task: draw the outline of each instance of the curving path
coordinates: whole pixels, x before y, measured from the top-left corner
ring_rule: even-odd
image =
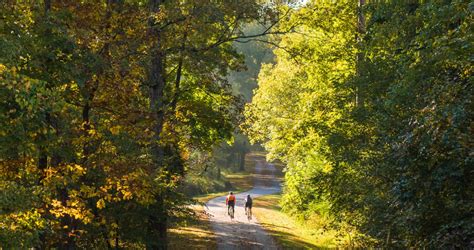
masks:
[[[227,214],[225,203],[226,196],[217,197],[211,200],[206,203],[212,227],[217,237],[218,249],[279,249],[272,238],[268,234],[258,223],[254,217],[250,222],[245,215],[244,208],[244,198],[249,194],[254,198],[259,196],[271,194],[280,192],[281,186],[279,179],[274,174],[276,170],[273,164],[267,163],[263,157],[252,156],[251,160],[255,161],[255,170],[256,174],[254,178],[254,188],[248,191],[236,195],[235,217],[232,221]]]

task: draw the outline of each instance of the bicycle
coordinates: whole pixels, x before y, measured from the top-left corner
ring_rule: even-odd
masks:
[[[245,214],[246,214],[249,221],[252,219],[252,205],[253,201],[250,195],[251,194],[248,194],[245,200]]]
[[[232,206],[228,206],[228,213],[231,219],[234,219],[234,214],[235,210],[234,212],[234,207]]]
[[[245,210],[245,214],[247,215],[247,219],[250,221],[252,218],[252,211],[250,207],[246,207]]]
[[[226,198],[226,204],[228,209],[228,213],[232,220],[234,217],[234,208],[236,200],[235,195],[234,197],[233,192],[229,192],[229,194]],[[233,209],[230,209],[231,208]]]

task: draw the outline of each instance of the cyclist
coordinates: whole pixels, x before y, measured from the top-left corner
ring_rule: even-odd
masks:
[[[229,192],[229,194],[226,198],[226,204],[228,209],[228,213],[230,216],[230,209],[231,207],[234,212],[234,209],[236,198],[233,194],[233,192]]]
[[[245,213],[250,219],[252,215],[252,210],[251,212],[252,206],[252,199],[250,195],[249,193],[245,199]]]

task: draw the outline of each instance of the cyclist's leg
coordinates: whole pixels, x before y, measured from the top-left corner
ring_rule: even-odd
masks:
[[[228,215],[231,215],[229,216],[233,217],[234,211],[234,203],[230,202],[228,204]]]

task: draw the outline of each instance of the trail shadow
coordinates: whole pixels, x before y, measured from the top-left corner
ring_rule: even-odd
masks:
[[[175,231],[171,230],[168,232],[168,236],[170,244],[168,244],[168,249],[217,249],[217,245],[212,241],[215,241],[215,237],[211,231],[204,233],[202,231],[186,230],[180,229],[179,231]]]
[[[284,249],[279,247],[274,247],[274,243],[272,246],[265,245],[265,243],[272,242],[273,243],[273,239],[269,235],[257,233],[262,230],[260,225],[253,223],[231,222],[216,222],[216,228],[222,229],[215,232],[218,241],[218,245],[221,246],[219,249]]]
[[[197,221],[186,227],[173,228],[168,231],[168,236],[169,240],[168,249],[189,249],[191,245],[193,249],[217,249],[216,238],[214,234],[211,229],[206,226],[204,221]]]

